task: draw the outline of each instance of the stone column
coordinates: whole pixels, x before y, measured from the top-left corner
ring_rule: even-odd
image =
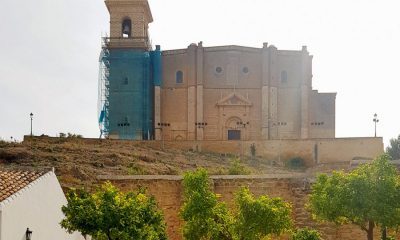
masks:
[[[278,128],[277,124],[278,116],[278,88],[279,84],[278,63],[278,49],[274,46],[270,46],[269,49],[270,58],[269,59],[270,62],[269,67],[269,89],[268,93],[269,97],[268,99],[269,109],[268,113],[269,125],[269,139],[278,139]]]
[[[302,46],[302,72],[301,95],[301,139],[308,139],[309,137],[309,117],[310,111],[309,107],[310,105],[311,83],[311,79],[312,75],[311,70],[311,63],[309,54],[306,46]]]
[[[197,59],[196,78],[197,82],[196,93],[196,109],[197,111],[196,122],[204,122],[203,109],[203,48],[202,43],[201,41],[198,45],[197,52]],[[204,129],[202,128],[196,128],[197,132],[196,137],[197,135],[197,140],[203,140],[204,138]]]
[[[262,54],[262,76],[261,97],[261,119],[262,117],[261,126],[261,136],[262,140],[266,140],[269,139],[269,85],[269,56],[268,43],[264,43],[263,45]]]
[[[161,49],[160,45],[156,45],[156,50],[151,53],[153,58],[153,70],[154,92],[154,128],[155,130],[154,134],[156,135],[153,137],[157,140],[161,140],[161,130],[158,125],[161,121],[161,95],[162,73],[162,56]]]
[[[188,59],[188,75],[187,104],[187,139],[190,140],[195,140],[196,132],[195,124],[196,120],[196,57],[197,45],[195,44],[191,44],[188,48],[187,61]]]

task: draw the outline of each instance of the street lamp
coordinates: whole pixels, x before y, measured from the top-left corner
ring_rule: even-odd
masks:
[[[26,229],[25,238],[27,240],[31,240],[32,235],[32,231],[30,230],[29,229],[29,228]]]
[[[31,129],[30,134],[31,138],[33,136],[32,127],[33,117],[33,113],[30,113],[31,126],[30,131]]]
[[[379,121],[379,120],[376,113],[375,112],[373,120],[375,127],[375,137],[377,137],[377,124]]]

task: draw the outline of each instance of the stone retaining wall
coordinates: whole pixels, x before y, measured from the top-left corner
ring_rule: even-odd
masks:
[[[211,176],[215,193],[220,194],[222,200],[227,202],[231,208],[233,204],[234,194],[241,186],[248,186],[253,194],[257,196],[264,194],[274,197],[280,197],[292,203],[293,211],[293,218],[296,226],[301,227],[307,226],[318,229],[322,233],[325,240],[332,240],[336,239],[345,240],[366,239],[366,234],[356,226],[351,225],[341,226],[337,226],[330,224],[319,224],[312,220],[309,212],[305,209],[305,205],[310,189],[310,182],[313,180],[302,174],[276,174],[274,175],[246,176]],[[168,225],[168,234],[171,240],[181,240],[181,221],[179,217],[179,213],[183,199],[182,176],[98,176],[99,182],[109,180],[123,191],[134,190],[143,187],[147,188],[149,193],[155,197],[159,205],[164,211],[166,221]],[[283,235],[281,238],[274,239],[288,239]],[[377,240],[379,234],[376,230]]]

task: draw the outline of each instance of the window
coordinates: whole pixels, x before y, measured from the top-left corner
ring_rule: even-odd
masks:
[[[228,140],[240,140],[241,138],[241,131],[239,130],[228,130]]]
[[[123,85],[128,85],[129,81],[129,78],[127,77],[126,76],[123,80]]]
[[[181,71],[177,71],[176,74],[176,84],[182,84],[183,82],[183,72]]]
[[[243,67],[242,71],[244,74],[248,74],[249,72],[249,71],[248,67]]]
[[[286,82],[287,84],[288,79],[287,72],[286,71],[282,71],[281,74],[281,83],[285,84]]]
[[[125,18],[122,23],[122,37],[125,38],[130,38],[132,34],[131,35],[132,25],[131,20],[129,18]]]

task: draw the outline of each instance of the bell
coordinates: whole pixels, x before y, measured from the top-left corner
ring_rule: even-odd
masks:
[[[125,24],[123,27],[123,34],[130,35],[130,29],[129,25]]]

